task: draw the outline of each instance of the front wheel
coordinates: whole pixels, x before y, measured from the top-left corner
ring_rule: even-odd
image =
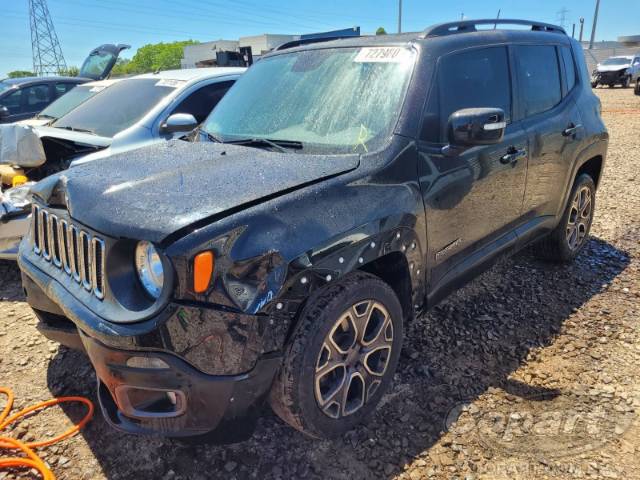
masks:
[[[640,95],[640,78],[638,78],[636,82],[635,88],[634,91],[635,95]]]
[[[383,394],[390,386],[398,362],[403,336],[402,309],[399,301],[393,290],[379,278],[363,272],[356,272],[327,287],[311,297],[301,313],[294,332],[286,348],[283,364],[270,393],[270,402],[275,413],[292,426],[306,434],[319,438],[336,437],[351,429],[374,411]]]
[[[622,83],[622,87],[625,88],[629,88],[631,83],[631,78],[630,76],[626,76]]]
[[[586,242],[593,219],[595,204],[595,185],[593,179],[587,174],[581,174],[576,180],[573,187],[565,210],[558,226],[535,246],[537,252],[541,257],[558,262],[566,262],[574,259]]]

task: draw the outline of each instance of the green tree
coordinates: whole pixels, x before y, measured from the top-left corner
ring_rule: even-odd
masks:
[[[375,35],[386,35],[387,33],[385,29],[382,26],[378,28],[375,33],[377,34]]]
[[[112,76],[117,76],[146,73],[161,70],[179,69],[184,47],[198,43],[197,41],[188,40],[169,43],[148,44],[139,48],[135,54],[130,60],[124,59],[118,61],[112,72]]]
[[[79,75],[80,71],[80,69],[76,66],[71,66],[64,69],[60,69],[57,73],[61,76],[69,76],[74,77]]]
[[[8,73],[8,78],[19,78],[24,77],[35,76],[34,72],[23,70],[16,70],[18,71],[13,71]]]

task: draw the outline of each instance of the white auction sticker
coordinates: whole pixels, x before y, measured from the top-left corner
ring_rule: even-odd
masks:
[[[405,48],[399,47],[367,47],[360,50],[354,60],[355,62],[362,63],[401,63],[406,61],[410,58],[411,52]]]
[[[156,86],[177,87],[185,83],[187,81],[182,80],[170,79],[161,79],[154,85]]]

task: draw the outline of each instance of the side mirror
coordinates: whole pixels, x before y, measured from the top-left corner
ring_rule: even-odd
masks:
[[[168,117],[166,121],[160,126],[160,131],[164,133],[189,132],[196,128],[198,125],[198,123],[194,116],[190,114],[181,113],[177,113]]]
[[[469,147],[479,145],[490,145],[500,143],[503,139],[506,127],[505,114],[503,110],[499,108],[471,108],[459,110],[450,115],[448,122],[448,139],[451,147]]]
[[[7,107],[5,106],[0,106],[0,120],[3,120],[9,117],[10,115],[10,113]]]

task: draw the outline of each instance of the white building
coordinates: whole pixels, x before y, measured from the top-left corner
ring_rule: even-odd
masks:
[[[220,40],[190,45],[185,47],[181,61],[181,68],[185,69],[187,68],[208,67],[216,65],[216,53],[225,51],[230,52],[238,52],[240,47],[250,47],[254,60],[281,44],[298,39],[300,35],[264,34],[259,35],[242,37],[237,41],[233,40]]]

